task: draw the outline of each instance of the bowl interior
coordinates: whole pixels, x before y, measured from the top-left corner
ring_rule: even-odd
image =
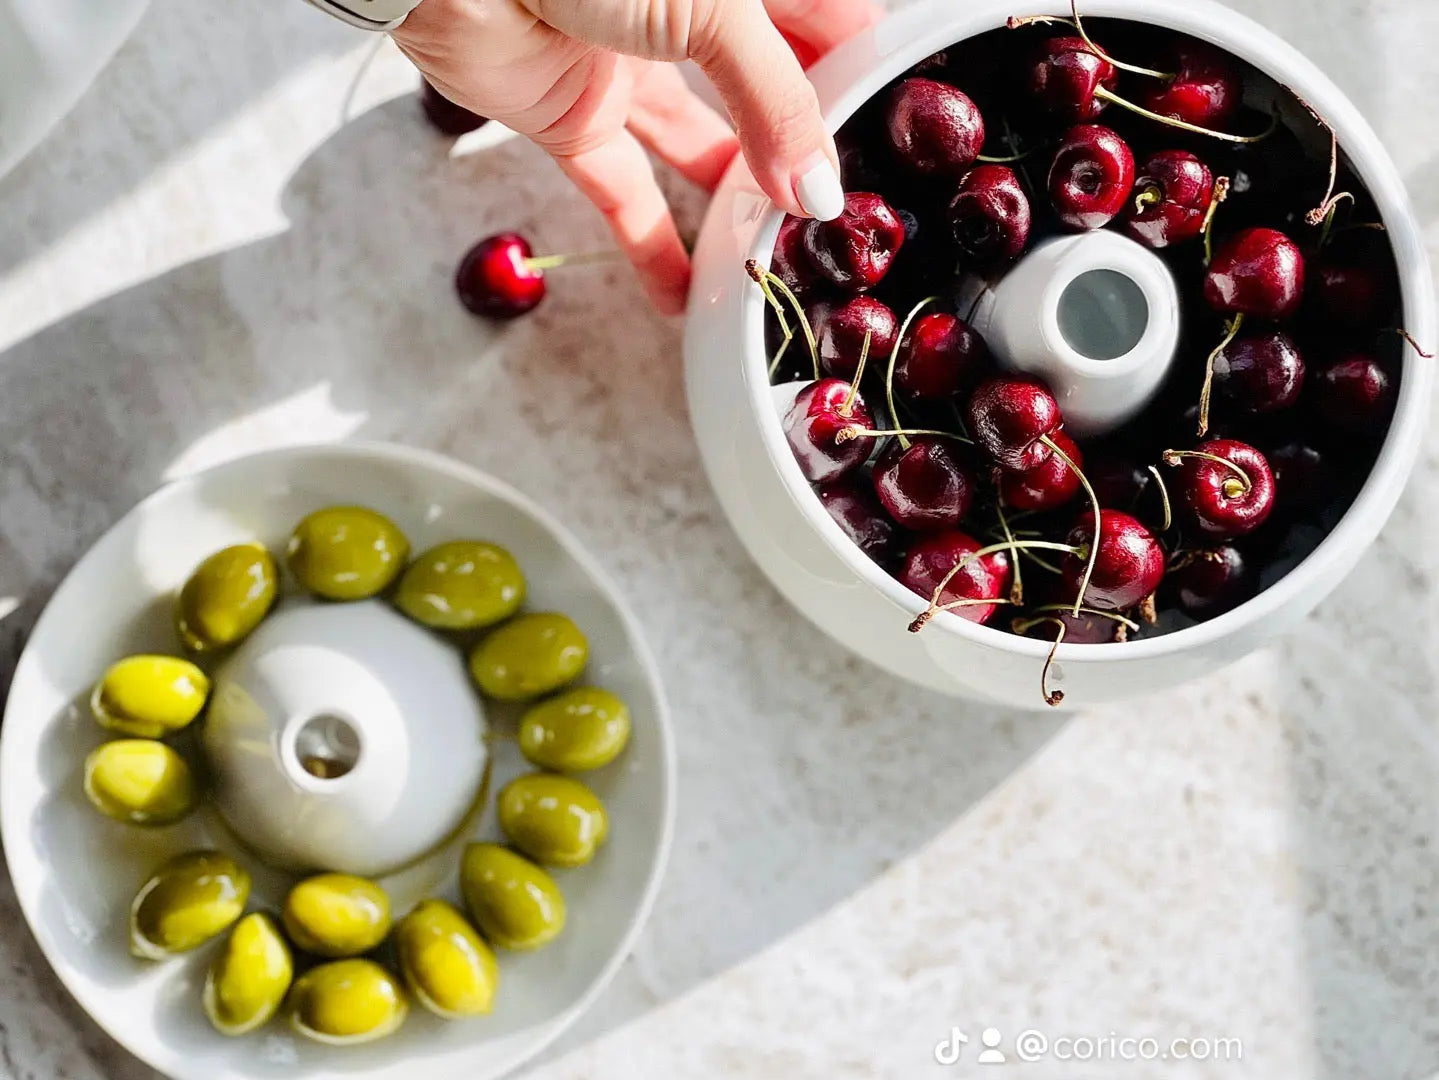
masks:
[[[6,852],[21,905],[46,956],[83,1007],[116,1039],[153,1066],[176,1078],[462,1077],[472,1080],[500,1074],[537,1051],[592,1001],[628,951],[654,897],[671,830],[673,753],[658,675],[632,618],[594,563],[547,515],[505,486],[441,457],[396,448],[343,445],[278,451],[232,462],[160,490],[126,516],[75,566],[38,622],[16,672],[0,743],[0,803]],[[339,1050],[304,1042],[277,1023],[252,1036],[230,1041],[213,1032],[201,1012],[198,994],[210,949],[157,966],[132,959],[125,948],[125,912],[132,894],[157,863],[182,850],[218,845],[239,854],[213,816],[152,832],[104,820],[85,802],[80,781],[83,758],[104,737],[85,709],[86,690],[113,659],[135,651],[175,651],[169,600],[192,566],[212,550],[241,540],[260,539],[276,551],[304,513],[334,502],[366,504],[396,520],[417,551],[449,538],[484,538],[513,550],[531,585],[528,610],[564,610],[588,634],[592,653],[585,680],[617,692],[633,710],[633,740],[616,764],[586,777],[610,810],[610,840],[588,867],[555,873],[570,908],[567,929],[549,948],[532,954],[501,953],[501,985],[491,1017],[445,1024],[416,1007],[398,1035],[360,1050]],[[399,915],[431,891],[455,899],[456,844],[444,853],[384,882]],[[253,907],[276,909],[290,880],[249,862],[257,875]],[[530,769],[511,744],[496,748],[493,785]],[[488,811],[466,839],[499,836]],[[492,708],[489,715],[503,728],[505,715]]]
[[[1084,5],[1085,16],[1126,19],[1172,29],[1217,45],[1251,65],[1262,77],[1261,99],[1286,86],[1323,115],[1381,213],[1399,270],[1403,324],[1426,349],[1435,343],[1435,316],[1428,259],[1413,212],[1396,169],[1371,128],[1344,94],[1302,54],[1257,23],[1210,0],[1094,0]],[[1389,514],[1418,453],[1434,376],[1432,363],[1404,349],[1398,399],[1391,424],[1369,477],[1347,512],[1309,554],[1251,600],[1211,620],[1142,640],[1109,644],[1061,645],[1057,654],[1069,660],[1137,661],[1206,645],[1268,619],[1307,596],[1316,600],[1341,579],[1351,553],[1366,545]],[[915,3],[824,58],[810,73],[818,89],[828,127],[833,132],[894,79],[934,52],[1003,25],[1017,10],[1012,0],[974,0],[960,7],[930,2]],[[802,513],[859,578],[906,612],[919,612],[926,604],[864,554],[829,517],[797,465],[788,446],[768,378],[764,325],[766,302],[757,288],[743,294],[742,362],[749,397],[771,460]],[[744,191],[735,223],[745,254],[768,266],[783,215],[762,196],[742,167],[737,182]],[[931,629],[1022,655],[1043,659],[1051,645],[943,612],[933,619]],[[1038,4],[1023,13],[1070,17],[1068,5]]]

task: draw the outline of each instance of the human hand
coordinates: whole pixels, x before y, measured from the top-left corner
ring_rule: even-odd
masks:
[[[739,148],[763,190],[788,213],[829,219],[844,208],[834,143],[824,128],[815,95],[782,31],[801,49],[819,56],[874,21],[870,0],[424,0],[393,33],[394,40],[432,83],[451,100],[525,135],[547,151],[601,213],[659,311],[682,312],[689,281],[689,259],[645,152],[646,148],[705,189],[712,189]],[[692,91],[673,62],[693,58],[716,87],[739,133]]]

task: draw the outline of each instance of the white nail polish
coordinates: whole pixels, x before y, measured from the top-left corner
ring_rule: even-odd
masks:
[[[837,217],[844,211],[844,194],[839,177],[833,165],[827,157],[821,156],[820,160],[800,176],[795,186],[796,197],[805,211],[817,219],[827,221]]]

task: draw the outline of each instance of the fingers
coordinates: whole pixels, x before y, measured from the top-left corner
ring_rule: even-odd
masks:
[[[881,13],[869,0],[764,0],[764,5],[772,21],[786,36],[804,43],[819,57],[876,22]]]
[[[638,72],[632,93],[628,127],[644,146],[692,182],[707,190],[713,190],[739,149],[738,140],[726,121],[696,95],[675,65],[667,63],[643,63]]]
[[[600,210],[625,256],[632,262],[651,301],[664,314],[680,314],[684,309],[690,273],[688,257],[643,147],[629,131],[618,130],[602,143],[572,155],[554,155],[557,162],[587,198]]]
[[[734,121],[747,160],[761,188],[780,206],[790,213],[829,219],[840,215],[844,202],[833,141],[825,129],[814,91],[798,62],[758,0],[709,0],[696,4],[696,18],[691,29],[690,51],[720,93]]]

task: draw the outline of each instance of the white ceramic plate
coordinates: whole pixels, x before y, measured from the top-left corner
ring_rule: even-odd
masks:
[[[508,1071],[546,1046],[595,999],[631,948],[656,893],[672,832],[674,755],[660,679],[634,619],[603,573],[557,523],[516,491],[474,470],[435,455],[391,446],[340,444],[277,450],[225,464],[156,492],[122,519],[77,564],[46,608],[17,667],[0,741],[0,828],[19,901],[45,955],[79,1003],[119,1044],[177,1080],[358,1080],[484,1080]],[[530,582],[529,609],[564,610],[588,633],[592,654],[585,680],[617,692],[632,708],[633,740],[616,764],[586,777],[610,809],[610,840],[588,867],[555,873],[570,909],[567,928],[552,946],[532,954],[501,954],[501,984],[492,1016],[454,1023],[439,1022],[416,1007],[397,1036],[368,1046],[338,1049],[306,1043],[278,1024],[234,1041],[213,1033],[200,1009],[198,992],[210,948],[159,966],[129,957],[124,916],[132,893],[155,866],[171,854],[201,846],[227,846],[222,831],[198,819],[153,832],[103,820],[84,800],[80,777],[83,758],[103,737],[84,706],[87,689],[110,662],[126,653],[176,649],[170,622],[170,596],[201,557],[225,545],[257,537],[277,551],[296,521],[309,511],[334,502],[366,504],[394,518],[418,550],[446,539],[478,536],[514,551]],[[496,754],[495,783],[526,769],[517,752],[503,745]],[[260,874],[253,904],[274,908],[284,883]],[[395,894],[399,912],[416,898]],[[440,892],[454,895],[453,870]],[[476,835],[490,836],[492,812]]]
[[[0,0],[0,177],[25,154],[71,109],[137,24],[149,0]]]

